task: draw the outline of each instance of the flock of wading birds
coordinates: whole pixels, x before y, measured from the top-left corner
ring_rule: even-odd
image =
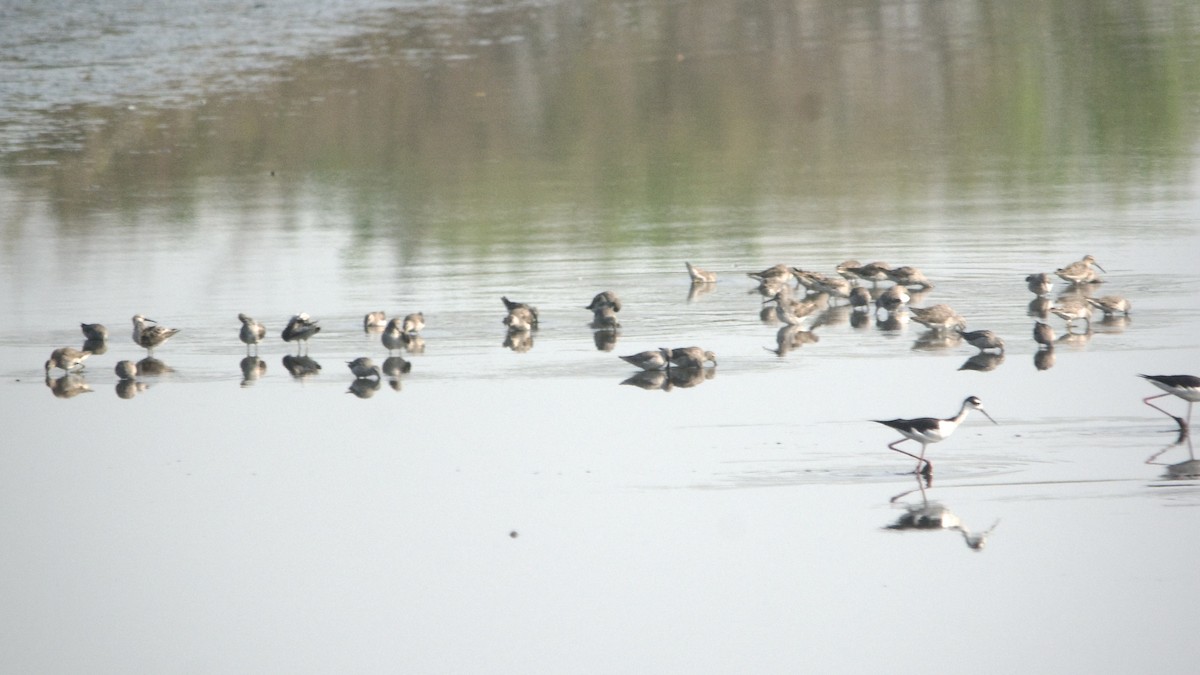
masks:
[[[989,330],[966,331],[966,320],[946,304],[909,308],[910,288],[929,289],[933,285],[919,269],[908,266],[893,267],[878,261],[866,265],[850,259],[837,266],[835,277],[783,264],[747,274],[758,282],[758,290],[774,307],[774,316],[785,325],[782,332],[799,331],[807,319],[832,302],[844,299],[855,313],[886,313],[889,318],[903,311],[935,334],[955,335],[985,353],[1003,353],[1004,340]],[[398,350],[420,351],[423,344],[420,334],[426,323],[422,312],[388,320],[384,312],[370,312],[363,319],[364,330],[381,330],[381,341],[390,354],[382,369],[366,356],[346,362],[358,385],[350,390],[361,396],[373,394],[385,372],[394,378],[412,367],[406,360],[392,354]],[[916,459],[915,473],[932,475],[932,463],[924,457],[927,445],[947,439],[974,409],[991,419],[979,398],[969,395],[954,417],[874,420],[903,434],[887,448]],[[1026,276],[1027,285],[1045,310],[1065,320],[1068,335],[1077,321],[1084,321],[1089,332],[1094,308],[1107,316],[1128,315],[1132,304],[1121,296],[1062,295],[1053,305],[1047,298],[1055,282],[1047,273]],[[626,381],[633,384],[659,386],[659,380],[681,372],[686,380],[703,375],[706,364],[716,365],[716,354],[694,346],[653,350],[618,357],[654,377]],[[81,378],[70,379],[90,355],[102,350],[109,333],[101,324],[80,324],[86,340],[83,350],[65,346],[54,350],[45,364],[46,383],[57,396],[68,397],[90,390]],[[1166,393],[1146,397],[1143,402],[1175,420],[1184,436],[1188,431],[1193,403],[1200,400],[1200,377],[1189,375],[1139,375]],[[139,390],[138,375],[154,373],[153,350],[179,332],[138,314],[132,317],[134,342],[148,351],[148,358],[136,364],[125,359],[115,365],[119,395],[130,397]],[[534,306],[501,298],[507,311],[502,323],[509,329],[509,345],[538,328],[538,310]],[[612,291],[598,293],[585,308],[593,313],[592,329],[614,332],[620,326],[617,316],[622,303]],[[1094,268],[1104,271],[1090,254],[1054,272],[1074,289],[1102,282]],[[290,318],[280,337],[286,342],[296,342],[305,350],[308,340],[322,330],[317,321],[304,312]],[[241,341],[254,350],[267,337],[264,325],[244,314],[239,314]],[[1172,394],[1188,402],[1187,418],[1175,416],[1150,401]],[[1056,335],[1050,325],[1037,320],[1032,333],[1041,350],[1052,351]],[[716,283],[716,274],[685,263],[694,287]],[[285,357],[285,365],[294,375],[319,366],[306,356]],[[911,439],[921,445],[918,455],[895,446]],[[49,373],[57,367],[67,374],[53,381]],[[894,285],[878,291],[879,282],[891,281]],[[861,282],[869,282],[878,292],[872,293]],[[255,355],[251,364],[263,365]]]

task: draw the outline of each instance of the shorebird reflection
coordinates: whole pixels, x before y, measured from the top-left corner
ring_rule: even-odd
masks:
[[[360,377],[353,380],[349,386],[347,393],[350,393],[361,399],[366,399],[372,397],[381,387],[381,380],[376,378],[364,378]]]
[[[961,519],[941,503],[928,501],[926,490],[927,485],[920,476],[916,476],[918,487],[903,492],[891,498],[888,503],[903,507],[906,511],[895,521],[884,528],[897,531],[914,530],[947,530],[959,532],[970,550],[981,551],[986,547],[987,539],[999,523],[998,519],[987,530],[977,533],[971,532]],[[900,500],[914,492],[920,492],[920,503],[905,503]]]
[[[1033,360],[1035,367],[1038,371],[1042,371],[1047,370],[1055,365],[1056,357],[1053,349],[1044,349],[1034,353]]]
[[[45,384],[56,398],[68,399],[83,393],[91,392],[92,390],[82,375],[73,372],[70,372],[57,378],[51,378],[48,373],[45,378]]]
[[[160,376],[174,372],[175,370],[162,361],[152,356],[149,356],[137,362],[137,374],[140,376]]]
[[[957,370],[963,370],[983,372],[988,372],[993,370],[1003,363],[1005,357],[1004,353],[980,352],[967,359]]]
[[[638,387],[645,390],[655,390],[670,391],[673,387],[668,376],[667,370],[658,370],[656,371],[642,371],[620,382],[621,385],[629,385]]]
[[[1178,435],[1174,441],[1145,460],[1145,464],[1162,466],[1166,467],[1166,472],[1162,477],[1166,479],[1179,480],[1200,478],[1200,461],[1196,460],[1192,441],[1187,427],[1180,427]],[[1157,461],[1159,457],[1172,449],[1186,443],[1188,451],[1188,459],[1180,462],[1169,464]]]
[[[282,360],[283,367],[296,379],[303,380],[313,375],[318,374],[321,369],[320,364],[310,357],[306,356],[285,355]]]
[[[531,330],[521,329],[508,329],[502,346],[518,353],[528,352],[534,345],[533,334]]]
[[[784,356],[793,349],[801,347],[806,344],[819,342],[819,336],[810,330],[805,330],[799,325],[784,325],[776,332],[776,349],[764,348],[780,357]]]
[[[594,342],[597,350],[607,352],[613,350],[619,336],[619,331],[614,329],[605,329],[603,330],[597,330],[593,332]]]
[[[241,387],[247,387],[252,385],[266,373],[267,367],[266,362],[257,356],[246,356],[240,361],[239,366],[243,376],[241,383]]]
[[[100,340],[88,339],[82,345],[81,350],[91,352],[92,355],[97,356],[105,354],[108,350],[107,340]]]
[[[117,382],[115,386],[115,392],[120,399],[132,399],[139,393],[149,388],[149,384],[132,379],[122,379]]]

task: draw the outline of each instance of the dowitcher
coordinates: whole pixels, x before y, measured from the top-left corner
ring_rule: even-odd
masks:
[[[1005,342],[991,330],[980,330],[965,332],[960,328],[956,330],[964,340],[982,352],[994,350],[999,352],[1003,352],[1005,348]]]
[[[647,371],[652,371],[661,370],[668,366],[670,358],[670,351],[665,348],[659,348],[661,349],[644,351],[636,354],[619,356],[620,359],[630,364]]]
[[[93,353],[89,351],[83,351],[70,347],[62,347],[53,350],[49,358],[44,365],[45,372],[48,374],[52,369],[57,368],[67,372],[83,367],[83,362]]]
[[[1120,296],[1109,295],[1098,298],[1086,298],[1086,301],[1092,306],[1102,311],[1107,318],[1119,313],[1128,316],[1131,309],[1131,303],[1126,299]]]
[[[107,340],[108,334],[108,330],[104,325],[97,323],[90,324],[80,323],[81,329],[86,341],[103,342]]]
[[[885,270],[886,277],[897,284],[904,286],[918,286],[922,288],[932,288],[933,284],[928,279],[920,269],[909,266],[902,266],[891,269]]]
[[[945,304],[938,304],[928,308],[922,308],[910,307],[913,321],[920,323],[934,330],[950,330],[956,328],[965,328],[966,322],[964,318],[959,315],[949,306]]]
[[[1028,289],[1037,296],[1045,296],[1051,292],[1054,282],[1050,275],[1045,273],[1038,273],[1029,275],[1025,277]]]
[[[1073,263],[1063,268],[1057,269],[1055,273],[1061,278],[1070,283],[1074,284],[1097,283],[1101,281],[1092,268],[1093,265],[1103,271],[1105,271],[1103,267],[1099,265],[1091,255],[1085,255],[1082,260]]]

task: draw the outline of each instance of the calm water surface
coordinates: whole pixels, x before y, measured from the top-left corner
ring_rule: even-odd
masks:
[[[345,3],[333,13],[298,2],[197,11],[185,22],[127,2],[57,23],[36,4],[5,10],[6,88],[0,99],[0,392],[6,441],[0,455],[1,666],[11,672],[563,672],[898,671],[1193,672],[1184,645],[1197,631],[1200,486],[1165,475],[1191,455],[1166,418],[1138,401],[1157,392],[1136,373],[1197,373],[1200,353],[1200,186],[1197,175],[1200,14],[1190,3],[615,3]],[[747,273],[783,262],[828,273],[845,258],[919,266],[937,285],[912,304],[946,303],[1009,343],[1003,359],[977,360],[970,346],[933,340],[918,324],[864,322],[835,306],[802,336],[781,335]],[[1090,253],[1105,267],[1104,283],[1087,292],[1127,296],[1135,310],[1037,356],[1026,274],[1052,271]],[[937,473],[923,494],[879,419],[951,414],[968,394],[981,396],[998,426],[975,414],[950,441],[930,447]],[[403,352],[412,370],[373,389],[354,385],[345,361],[388,353],[360,321],[371,310],[425,313],[424,350]],[[621,384],[637,372],[615,355],[695,343],[718,353],[711,376],[651,390]],[[113,335],[82,376],[90,392],[59,399],[39,368],[53,347],[80,344],[79,322],[104,322]],[[146,356],[129,338],[135,312],[182,331],[154,353],[163,371],[122,389],[111,367]],[[287,317],[304,310],[322,321],[307,355],[322,368],[306,378],[288,373],[296,348],[278,339]],[[539,306],[542,326],[520,349],[506,344],[501,294]],[[593,332],[584,304],[607,288],[624,300],[616,335]],[[267,324],[257,379],[244,374],[238,311]],[[941,504],[964,529],[904,530],[903,518],[926,504]],[[718,272],[715,287],[692,291],[684,260]],[[185,56],[155,45],[186,39]]]

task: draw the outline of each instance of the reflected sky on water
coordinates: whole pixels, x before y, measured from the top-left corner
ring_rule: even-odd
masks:
[[[1196,181],[1200,13],[1190,2],[829,2],[341,3],[331,9],[299,1],[160,9],[119,2],[86,16],[18,2],[0,20],[6,87],[0,94],[0,379],[7,441],[0,459],[5,671],[341,670],[598,671],[861,670],[1191,670],[1176,648],[1194,634],[1197,487],[1186,473],[1192,446],[1174,443],[1173,422],[1138,401],[1157,392],[1134,374],[1195,372],[1200,352],[1200,193]],[[904,319],[828,307],[796,330],[782,327],[747,274],[781,262],[830,274],[846,258],[920,267],[935,283],[913,305],[947,304],[1008,343],[995,358]],[[1072,291],[1059,282],[1048,299],[1123,294],[1134,310],[1071,337],[1054,316],[1055,350],[1038,353],[1032,322],[1045,311],[1023,281],[1091,254],[1103,265],[1105,284]],[[952,414],[966,394],[979,395],[999,425],[975,417],[928,453],[937,468],[932,485],[915,492],[910,460],[886,449],[894,433],[868,420]],[[617,355],[695,344],[716,352],[720,365],[707,371],[641,374]],[[82,345],[79,322],[107,324],[111,337],[76,375],[40,371],[51,348]],[[421,335],[390,352],[362,316],[425,313]],[[182,331],[149,356],[130,339],[135,312]],[[620,328],[595,331],[585,304],[602,289],[621,296]],[[279,339],[287,318],[303,310],[323,325],[305,350]],[[537,331],[509,332],[501,295],[539,307]],[[238,340],[239,311],[264,322],[268,336],[255,352]],[[345,362],[370,355],[382,377],[356,381]],[[711,289],[690,285],[685,260],[719,274]],[[137,379],[120,381],[112,368],[121,359],[138,363]],[[896,527],[935,513],[940,528]]]

